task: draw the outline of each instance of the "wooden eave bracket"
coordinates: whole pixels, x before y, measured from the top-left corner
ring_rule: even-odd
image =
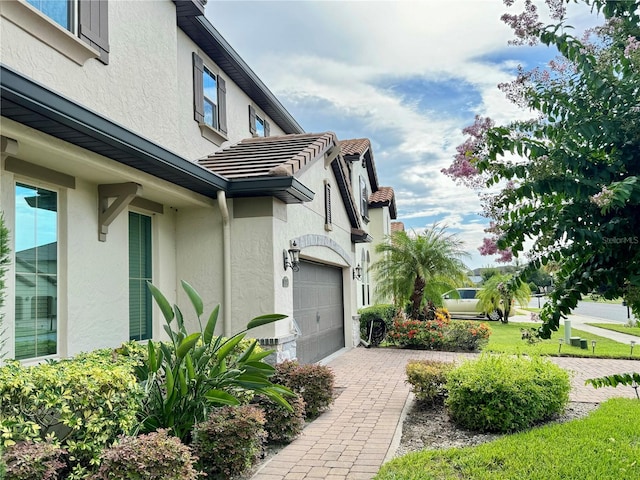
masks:
[[[6,157],[10,155],[17,155],[19,146],[17,140],[4,136],[0,136],[0,154],[3,161]]]
[[[334,145],[333,147],[328,150],[325,154],[325,158],[324,165],[325,169],[329,167],[335,158],[341,153],[341,149],[339,145]]]
[[[98,186],[99,198],[99,241],[105,242],[109,226],[118,216],[134,199],[138,195],[142,194],[142,186],[133,182],[127,182],[116,184],[102,184]],[[116,198],[110,205],[109,198]]]

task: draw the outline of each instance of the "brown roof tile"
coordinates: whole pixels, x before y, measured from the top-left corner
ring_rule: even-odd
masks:
[[[391,222],[391,231],[392,233],[405,230],[405,227],[403,223],[398,221],[394,222]]]
[[[340,142],[341,151],[344,156],[355,155],[362,155],[366,150],[371,148],[370,140],[366,138],[362,138],[358,139],[345,140]]]
[[[266,137],[248,138],[214,153],[197,162],[202,166],[228,179],[273,176],[293,176],[301,169],[322,156],[334,145],[339,144],[333,131],[316,134],[301,134]]]
[[[379,206],[388,206],[394,199],[394,193],[393,188],[389,187],[380,187],[377,191],[373,193],[369,196],[369,202],[370,206],[374,207]]]

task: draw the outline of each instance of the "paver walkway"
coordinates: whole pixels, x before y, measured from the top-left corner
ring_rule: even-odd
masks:
[[[356,479],[367,480],[373,478],[388,455],[393,453],[393,441],[401,421],[403,410],[409,396],[409,386],[404,383],[405,376],[404,371],[407,361],[413,359],[455,360],[474,357],[474,354],[372,348],[368,349],[359,347],[342,354],[328,363],[335,373],[337,387],[341,393],[330,409],[306,427],[300,437],[280,451],[259,469],[251,480],[292,480],[315,479],[338,480]],[[572,382],[573,388],[570,396],[572,401],[599,402],[611,397],[635,397],[632,388],[605,388],[597,390],[583,384],[586,378],[640,370],[640,361],[566,358],[551,359],[562,367],[575,372]]]

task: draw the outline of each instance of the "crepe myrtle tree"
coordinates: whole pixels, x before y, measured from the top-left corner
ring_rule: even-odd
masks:
[[[570,0],[545,0],[554,24],[543,26],[532,0],[525,0],[522,14],[505,14],[502,19],[514,29],[515,39],[512,43],[532,45],[539,43],[556,48],[560,55],[544,69],[520,70],[514,82],[499,85],[509,99],[531,113],[531,120],[497,125],[490,119],[479,117],[464,132],[467,136],[452,164],[444,173],[477,190],[482,199],[486,215],[493,223],[490,228],[492,236],[483,246],[487,253],[508,250],[514,255],[523,255],[525,240],[532,242],[528,265],[512,282],[521,282],[531,271],[551,263],[559,264],[550,300],[541,313],[543,324],[539,331],[541,337],[548,338],[583,296],[595,290],[608,299],[624,296],[636,315],[640,314],[640,167],[640,0],[615,1],[605,0],[572,0],[590,6],[593,14],[603,14],[605,22],[578,39],[564,23],[565,9]],[[503,0],[510,8],[515,0]]]

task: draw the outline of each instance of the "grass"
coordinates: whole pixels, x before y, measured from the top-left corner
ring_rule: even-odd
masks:
[[[521,329],[539,328],[540,323],[526,323],[514,322],[506,324],[493,321],[490,325],[492,332],[488,343],[482,351],[498,352],[511,354],[548,355],[558,356],[559,346],[559,338],[564,339],[564,326],[561,325],[558,331],[554,333],[551,339],[541,341],[537,343],[531,344],[521,338]],[[630,346],[625,344],[576,329],[572,327],[571,335],[587,339],[588,349],[586,350],[563,343],[559,353],[564,356],[607,358],[630,358]],[[640,347],[634,350],[633,359],[640,359]],[[595,355],[592,351],[591,340],[596,340]]]
[[[621,324],[601,323],[586,323],[589,325],[609,330],[617,332],[636,336],[640,337],[640,325],[635,327],[629,327]]]
[[[547,480],[584,479],[613,480],[640,478],[640,443],[638,435],[640,428],[640,401],[632,399],[611,399],[602,404],[598,409],[585,418],[561,424],[547,425],[519,433],[502,437],[492,442],[473,447],[415,452],[393,460],[382,466],[374,480],[454,480],[463,479],[486,480],[505,480],[510,479]]]

